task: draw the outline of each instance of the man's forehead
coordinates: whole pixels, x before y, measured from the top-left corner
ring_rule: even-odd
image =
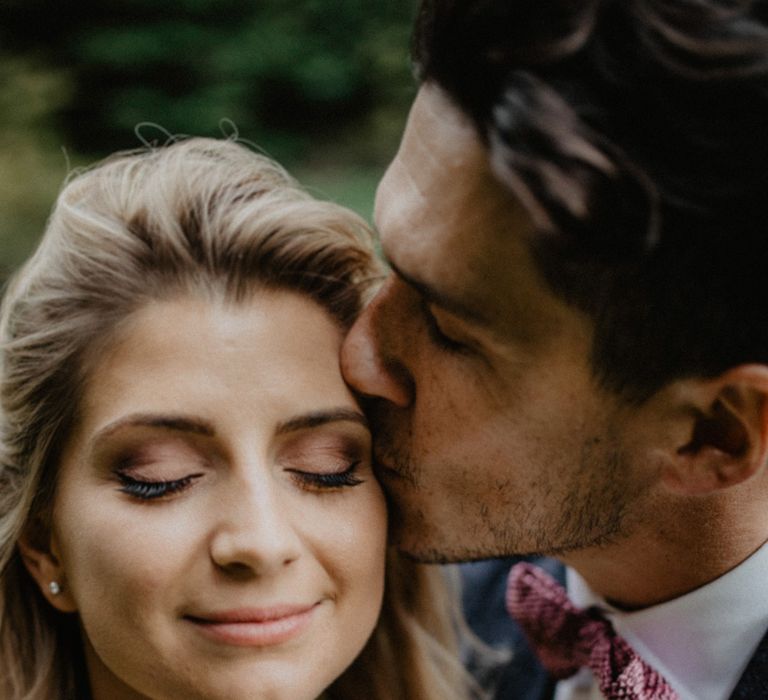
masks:
[[[408,257],[427,263],[435,257],[435,246],[463,252],[465,265],[472,263],[467,258],[474,250],[465,233],[477,228],[477,219],[486,212],[481,211],[482,201],[487,198],[490,173],[486,153],[471,124],[437,86],[425,85],[420,89],[410,113],[399,151],[381,182],[377,195],[375,218],[380,231],[385,251],[402,266],[408,266]]]
[[[383,179],[377,194],[376,218],[385,252],[405,273],[450,285],[453,281],[462,288],[474,278],[488,279],[498,265],[497,251],[505,255],[509,264],[515,264],[510,257],[521,245],[520,236],[530,225],[529,220],[510,192],[499,183],[490,168],[487,152],[471,123],[437,87],[427,85],[422,87],[413,105],[399,151]]]
[[[409,220],[428,217],[432,209],[449,197],[453,200],[472,197],[473,192],[490,173],[485,149],[471,123],[438,87],[427,84],[421,87],[411,108],[399,150],[378,188],[375,215],[380,227],[391,216],[408,216]],[[443,216],[451,214],[448,206],[441,206]]]
[[[472,122],[439,86],[427,82],[421,86],[412,105],[404,134],[404,141],[411,138],[423,144],[429,149],[440,148],[441,164],[459,168],[472,167],[485,167],[487,156],[483,145]]]
[[[478,310],[478,315],[493,320],[502,332],[513,323],[516,329],[539,327],[547,316],[540,307],[542,285],[528,246],[533,227],[532,219],[515,197],[493,174],[486,149],[471,123],[438,87],[427,85],[422,87],[413,105],[399,151],[383,179],[377,194],[376,221],[380,231],[384,253],[404,275]]]

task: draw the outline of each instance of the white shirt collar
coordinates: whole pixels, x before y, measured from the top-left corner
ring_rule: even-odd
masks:
[[[617,632],[649,663],[663,675],[683,700],[723,700],[729,697],[768,627],[768,596],[765,591],[768,578],[768,543],[735,568],[710,583],[687,594],[664,603],[634,612],[623,612],[612,607],[593,593],[579,574],[569,568],[565,574],[569,596],[578,608],[598,605],[612,621]]]

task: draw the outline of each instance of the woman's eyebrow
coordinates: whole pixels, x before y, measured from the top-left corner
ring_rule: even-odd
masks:
[[[275,434],[281,434],[311,428],[330,423],[339,422],[351,422],[359,424],[368,429],[368,422],[363,414],[355,410],[344,407],[339,407],[314,411],[299,415],[279,423]]]
[[[97,444],[117,432],[127,427],[145,427],[212,437],[215,436],[215,431],[211,423],[201,418],[189,416],[143,413],[139,413],[122,417],[110,423],[96,433],[93,438],[92,443]]]
[[[110,423],[96,433],[91,441],[93,445],[97,445],[115,433],[127,427],[143,427],[204,436],[213,438],[216,433],[212,424],[202,418],[179,415],[151,414],[140,413],[122,417]],[[336,422],[351,422],[359,424],[368,429],[368,422],[362,413],[346,407],[336,407],[301,414],[279,423],[276,430],[277,435]]]

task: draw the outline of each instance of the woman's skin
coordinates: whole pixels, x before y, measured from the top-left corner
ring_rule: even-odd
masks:
[[[319,305],[294,293],[261,291],[238,304],[191,297],[153,303],[137,311],[91,359],[80,420],[64,450],[54,508],[50,550],[26,558],[41,585],[57,579],[63,591],[50,599],[61,610],[79,614],[86,641],[86,657],[95,700],[155,699],[258,700],[309,700],[317,697],[357,656],[376,623],[383,591],[386,526],[385,501],[370,469],[370,437],[366,422],[337,369],[342,332]]]

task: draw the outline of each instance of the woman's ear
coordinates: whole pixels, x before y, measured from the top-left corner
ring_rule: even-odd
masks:
[[[26,528],[19,539],[18,544],[24,566],[38,585],[42,594],[55,609],[67,613],[77,611],[77,606],[68,588],[53,536],[47,537],[39,534],[40,529],[31,526]]]
[[[716,378],[707,380],[683,380],[685,401],[693,407],[687,442],[679,446],[665,477],[667,484],[676,491],[688,495],[701,495],[728,488],[748,480],[763,469],[768,459],[768,365],[751,364],[733,368]]]

